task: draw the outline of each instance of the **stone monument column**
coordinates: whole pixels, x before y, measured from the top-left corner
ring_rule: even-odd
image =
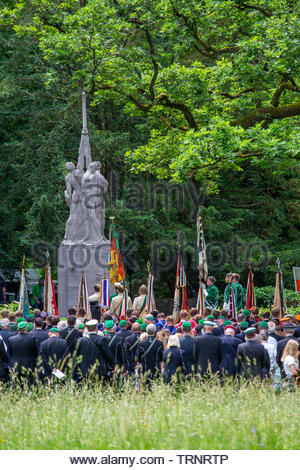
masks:
[[[77,166],[71,162],[65,163],[68,174],[65,179],[66,186],[65,193],[66,202],[70,210],[69,217],[66,225],[65,236],[59,247],[58,256],[58,310],[61,315],[67,315],[68,308],[78,305],[78,291],[82,268],[85,270],[89,296],[93,293],[93,285],[98,282],[104,277],[104,273],[108,272],[109,242],[104,236],[105,214],[105,196],[108,186],[108,182],[101,173],[101,162],[92,160],[91,151],[87,126],[86,101],[86,95],[82,92],[82,114],[83,124]]]

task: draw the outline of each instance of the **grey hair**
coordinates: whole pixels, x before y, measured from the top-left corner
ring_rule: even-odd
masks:
[[[167,345],[168,348],[172,347],[176,347],[179,348],[180,346],[179,338],[177,336],[173,335],[172,334],[169,338]]]
[[[146,331],[148,335],[155,335],[156,331],[156,326],[152,324],[150,324],[146,327]]]
[[[68,327],[66,326],[68,326],[66,321],[59,321],[57,325],[58,330],[60,331],[66,328]]]
[[[9,319],[7,318],[5,318],[1,320],[1,327],[3,328],[7,328],[10,324]]]

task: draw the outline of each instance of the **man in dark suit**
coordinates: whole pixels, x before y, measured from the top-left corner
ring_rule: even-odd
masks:
[[[7,347],[2,337],[0,335],[0,382],[7,382],[9,378],[8,366],[8,362]]]
[[[239,325],[239,327],[240,333],[235,334],[235,338],[239,339],[243,344],[246,340],[245,339],[245,331],[248,327],[248,323],[246,321],[242,321]]]
[[[42,359],[42,363],[45,377],[50,377],[52,373],[53,369],[58,369],[62,372],[65,368],[68,357],[68,346],[66,340],[62,339],[59,335],[59,331],[56,327],[52,327],[48,333],[48,338],[40,344],[40,354]]]
[[[132,334],[129,336],[125,338],[124,346],[127,369],[129,374],[133,374],[136,366],[137,360],[137,348],[138,346],[141,333],[141,327],[139,323],[134,323],[132,326]]]
[[[36,365],[36,361],[38,352],[36,343],[34,339],[27,331],[27,324],[24,320],[18,323],[18,334],[14,336],[9,337],[8,342],[8,351],[11,358],[11,363],[17,375],[17,379],[22,379],[27,378],[30,384],[33,382],[33,373],[35,369]]]
[[[131,331],[127,329],[128,325],[128,322],[125,320],[121,320],[119,324],[120,330],[116,332],[116,334],[125,340],[125,338],[131,336]]]
[[[262,379],[264,370],[267,368],[265,352],[265,349],[263,345],[256,342],[255,338],[256,336],[256,327],[249,327],[245,332],[245,336],[246,342],[239,345],[237,351],[238,360],[237,369],[237,373],[247,379],[258,376]]]
[[[120,369],[126,370],[127,368],[124,349],[124,339],[120,336],[115,334],[116,328],[115,324],[113,320],[105,320],[104,324],[107,332],[106,337],[108,342],[108,346],[113,356],[114,364]]]
[[[284,349],[288,341],[292,340],[297,341],[299,344],[298,350],[299,349],[300,351],[300,339],[295,337],[294,334],[295,329],[296,325],[289,323],[282,327],[284,331],[284,338],[277,343],[277,354],[276,361],[282,372],[284,376],[285,375],[284,373],[283,364],[281,360]]]
[[[234,336],[236,332],[236,328],[231,325],[225,326],[225,334],[221,338],[221,343],[222,361],[220,367],[220,371],[222,375],[227,376],[235,376],[236,372],[237,360],[237,350],[240,343],[241,345],[241,340],[240,340]]]
[[[71,356],[73,355],[77,341],[78,339],[82,337],[82,333],[76,329],[75,328],[76,320],[76,316],[74,315],[69,315],[67,320],[68,326],[68,327],[60,331],[60,334],[61,338],[66,340],[68,347],[68,351]]]
[[[93,319],[86,322],[86,327],[88,330],[88,336],[81,337],[77,342],[76,348],[77,374],[79,381],[83,378],[97,378],[99,379],[108,377],[114,369],[114,361],[113,356],[108,346],[107,338],[97,334],[97,319]]]
[[[179,339],[180,347],[180,349],[184,351],[185,353],[185,370],[187,375],[191,375],[194,369],[194,339],[191,335],[191,322],[186,321],[182,323],[182,327],[183,337]]]
[[[35,325],[35,327],[30,333],[30,334],[35,340],[37,345],[38,351],[39,353],[40,349],[40,346],[42,342],[48,339],[48,331],[42,329],[44,323],[42,318],[40,317],[36,317],[34,321]]]
[[[212,335],[212,332],[215,325],[212,321],[204,321],[204,332],[201,336],[197,336],[194,341],[194,351],[195,371],[203,376],[209,373],[215,374],[219,371],[222,358],[221,347],[221,341],[220,337]]]
[[[147,377],[147,380],[153,379],[156,376],[160,374],[161,370],[161,365],[163,358],[163,346],[162,342],[155,338],[156,328],[154,324],[149,324],[146,329],[148,336],[145,340],[139,342],[137,350],[137,362],[141,365],[143,374]]]

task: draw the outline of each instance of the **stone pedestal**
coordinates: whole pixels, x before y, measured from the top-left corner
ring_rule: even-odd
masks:
[[[89,295],[94,294],[93,286],[104,277],[105,271],[108,275],[108,262],[110,245],[108,241],[104,241],[97,245],[79,244],[68,245],[61,243],[59,248],[58,259],[58,310],[60,315],[66,317],[68,309],[73,306],[77,307],[78,303],[78,291],[82,269],[84,269],[86,277]]]

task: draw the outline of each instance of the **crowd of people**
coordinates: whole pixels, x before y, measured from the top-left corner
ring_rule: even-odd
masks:
[[[87,379],[107,382],[115,380],[131,380],[137,385],[142,380],[148,383],[161,376],[165,382],[172,383],[193,378],[213,377],[222,384],[226,377],[265,380],[273,381],[276,391],[285,386],[292,391],[297,387],[299,375],[300,328],[300,315],[286,315],[281,319],[279,309],[261,312],[256,308],[239,310],[236,319],[228,318],[228,310],[206,307],[202,316],[196,308],[181,311],[179,321],[158,311],[147,312],[143,306],[144,285],[140,287],[140,294],[126,312],[126,319],[119,319],[113,310],[101,311],[99,318],[89,318],[84,308],[70,308],[66,318],[50,315],[38,309],[34,310],[25,318],[21,312],[11,313],[7,310],[1,311],[0,352],[0,380],[8,385],[14,380],[25,381],[30,384],[56,377],[61,378],[68,371],[77,383]],[[117,284],[115,300],[119,296]],[[118,300],[110,304],[118,304]]]

